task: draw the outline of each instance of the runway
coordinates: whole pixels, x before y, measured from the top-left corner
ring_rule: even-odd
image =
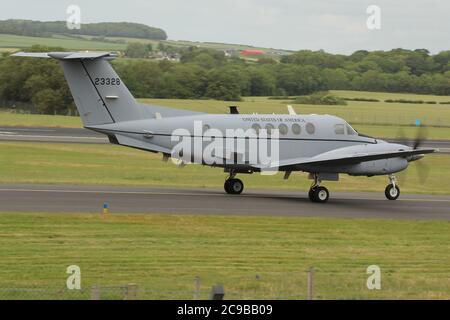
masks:
[[[82,128],[65,128],[43,127],[18,127],[2,126],[0,129],[0,141],[13,141],[36,142],[46,142],[69,143],[94,144],[104,144],[109,143],[108,138],[101,134],[93,131]]]
[[[65,128],[43,127],[24,127],[2,126],[0,129],[0,141],[13,141],[36,142],[70,143],[93,144],[104,144],[109,143],[109,140],[102,134],[82,128]],[[439,149],[441,153],[446,153],[450,154],[450,140],[427,140],[420,147],[435,148]],[[411,145],[415,142],[411,140],[412,141],[402,141],[402,142]],[[401,142],[393,139],[388,139],[388,141],[395,142]]]
[[[304,192],[247,190],[240,196],[227,195],[220,189],[174,189],[152,188],[138,188],[94,186],[44,185],[0,185],[0,212],[42,212],[65,213],[100,213],[104,202],[109,204],[111,213],[173,214],[234,215],[307,217],[364,218],[400,219],[417,220],[443,220],[450,221],[450,196],[410,195],[402,195],[398,201],[389,201],[384,198],[383,192],[377,193],[342,193],[332,192],[330,201],[325,204],[311,203]]]

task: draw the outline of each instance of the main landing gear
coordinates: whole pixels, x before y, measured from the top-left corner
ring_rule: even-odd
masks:
[[[394,175],[389,175],[390,184],[388,184],[385,190],[385,195],[388,200],[397,200],[400,195],[400,189],[397,185],[396,183],[396,179]]]
[[[224,186],[226,193],[234,195],[237,195],[242,193],[244,189],[244,184],[240,179],[236,179],[235,176],[235,174],[231,173],[229,178],[225,181]]]
[[[320,180],[318,175],[314,173],[314,182],[310,189],[308,194],[309,198],[312,202],[323,203],[327,202],[329,198],[329,193],[328,189],[322,186],[320,186],[321,180]]]

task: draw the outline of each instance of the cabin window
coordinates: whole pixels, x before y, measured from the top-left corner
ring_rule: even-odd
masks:
[[[261,126],[258,124],[256,123],[252,125],[252,129],[255,131],[256,135],[258,135],[261,129]]]
[[[314,124],[310,123],[307,123],[306,126],[306,132],[311,135],[315,133],[315,128]]]
[[[280,124],[278,127],[279,131],[281,135],[287,135],[288,131],[288,128],[286,124]]]
[[[347,124],[347,134],[350,135],[357,135],[357,133],[351,126]]]
[[[203,127],[203,131],[204,133],[210,129],[210,126],[207,124],[206,123]]]
[[[271,135],[275,127],[273,126],[275,125],[273,125],[269,123],[269,124],[266,125],[265,128],[267,130],[267,134],[270,135]]]
[[[294,123],[291,128],[293,133],[296,135],[300,135],[301,133],[301,127],[298,123]]]
[[[344,135],[345,133],[345,126],[342,124],[336,124],[334,128],[335,134],[340,135]]]

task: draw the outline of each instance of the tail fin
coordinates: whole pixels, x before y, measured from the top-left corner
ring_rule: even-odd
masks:
[[[84,126],[90,126],[142,119],[144,116],[142,108],[136,101],[123,82],[108,62],[117,56],[110,53],[101,53],[93,52],[79,53],[63,52],[59,53],[55,52],[51,53],[25,53],[21,52],[13,55],[19,57],[53,58],[59,60],[62,67],[77,108],[83,122]]]

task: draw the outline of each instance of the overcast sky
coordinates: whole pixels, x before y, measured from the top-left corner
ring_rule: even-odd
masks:
[[[82,23],[109,21],[119,21],[136,22],[163,28],[172,40],[183,40],[239,43],[267,47],[297,50],[302,49],[323,50],[335,53],[350,53],[358,49],[375,50],[387,50],[400,47],[410,49],[425,48],[434,53],[450,49],[450,0],[312,0],[308,1],[298,0],[131,0],[124,1],[97,0],[3,0],[0,9],[0,19],[18,18],[40,20],[66,20],[66,9],[69,4],[77,4],[81,9]],[[366,12],[369,5],[378,5],[381,9],[381,30],[369,30],[365,24],[369,16]]]

